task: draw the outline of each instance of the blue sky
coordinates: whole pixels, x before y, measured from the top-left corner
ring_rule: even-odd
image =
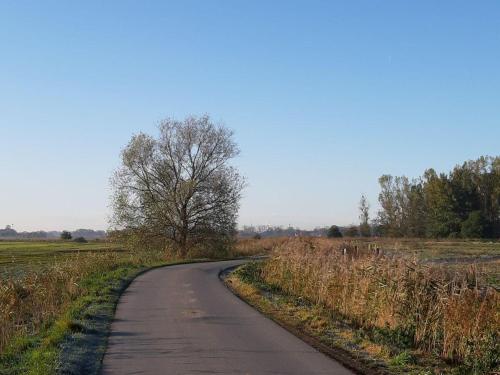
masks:
[[[240,224],[280,224],[306,227],[357,222],[357,205],[361,194],[367,194],[375,214],[378,191],[377,178],[382,174],[418,176],[429,166],[444,172],[460,162],[486,154],[500,154],[500,1],[366,1],[116,1],[54,2],[2,1],[0,7],[0,226],[11,223],[19,230],[48,229],[107,228],[109,177],[119,161],[119,153],[132,134],[141,131],[153,133],[162,118],[208,113],[234,130],[243,153],[235,162],[248,180],[240,213]]]

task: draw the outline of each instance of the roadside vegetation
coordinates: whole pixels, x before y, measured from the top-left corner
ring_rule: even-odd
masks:
[[[498,273],[498,262],[456,264],[424,262],[404,252],[391,252],[367,242],[318,239],[291,239],[275,246],[269,260],[244,266],[230,277],[230,283],[237,293],[275,318],[312,336],[331,347],[336,348],[365,363],[370,368],[389,373],[438,373],[485,374],[499,370],[500,297],[494,275]],[[462,246],[474,247],[473,243],[463,242]]]
[[[16,254],[22,252],[26,254],[33,250],[37,254],[32,265],[25,257],[21,257],[18,265],[20,270],[16,271],[16,263],[9,263],[9,272],[0,279],[0,374],[54,374],[61,364],[60,354],[62,342],[75,333],[83,329],[82,323],[77,323],[88,313],[87,318],[92,318],[90,311],[99,305],[108,305],[108,322],[110,320],[122,286],[140,271],[152,266],[167,264],[177,259],[166,257],[165,251],[115,251],[120,245],[108,244],[92,251],[81,251],[81,246],[69,251],[67,242],[38,243],[30,241],[24,243],[16,242],[14,248]],[[42,249],[46,249],[48,259],[40,266],[37,261],[41,256]],[[12,251],[12,244],[7,245],[0,242],[0,247],[4,246]],[[58,253],[57,248],[64,249],[64,256]],[[50,246],[54,246],[57,250],[50,251]],[[54,251],[58,256],[52,256]]]
[[[201,248],[192,251],[188,257],[178,258],[177,252],[165,247],[166,241],[157,239],[153,240],[123,232],[111,233],[108,241],[91,241],[84,243],[69,241],[0,241],[0,258],[2,270],[0,281],[0,374],[54,374],[60,372],[91,374],[98,373],[107,338],[106,333],[113,316],[115,307],[121,293],[131,280],[141,272],[152,267],[207,259],[256,255],[269,251],[271,245],[236,246],[218,256],[210,248],[203,252]]]

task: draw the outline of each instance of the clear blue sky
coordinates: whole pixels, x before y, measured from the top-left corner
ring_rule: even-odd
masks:
[[[384,173],[418,176],[429,166],[444,172],[457,163],[485,154],[500,155],[500,2],[496,1],[176,1],[80,1],[6,1],[0,3],[0,224],[14,224],[17,230],[95,228],[107,228],[109,177],[119,160],[119,152],[134,132],[155,133],[156,124],[163,118],[207,113],[234,129],[242,152],[236,163],[248,180],[240,215],[240,224],[280,224],[306,227],[357,222],[359,195],[366,193],[375,211],[378,192],[377,178]]]

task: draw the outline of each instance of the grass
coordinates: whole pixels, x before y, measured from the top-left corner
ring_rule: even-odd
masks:
[[[143,268],[131,265],[122,265],[112,271],[101,274],[94,274],[82,280],[86,293],[72,301],[62,312],[51,321],[47,321],[38,332],[24,332],[16,335],[2,353],[0,364],[0,373],[12,375],[23,374],[54,374],[63,368],[71,365],[73,369],[84,366],[86,371],[77,371],[73,373],[83,373],[94,374],[98,371],[101,358],[104,353],[106,332],[113,315],[115,305],[118,300],[121,288]],[[96,332],[98,335],[92,346],[78,348],[78,338],[92,332]],[[94,358],[84,361],[78,359],[75,365],[75,357],[84,355],[88,356],[88,349],[94,350]],[[65,354],[72,353],[73,362],[69,364],[66,357],[63,362],[61,356],[63,344],[65,344]],[[96,312],[99,312],[100,321],[99,331],[93,331]]]
[[[500,241],[496,240],[474,240],[452,239],[428,240],[430,239],[386,238],[361,238],[351,238],[331,239],[327,240],[334,246],[340,248],[344,245],[352,249],[355,246],[366,249],[370,247],[374,249],[379,248],[384,254],[397,254],[411,257],[415,257],[420,260],[437,261],[447,260],[452,261],[459,259],[473,261],[479,258],[496,258],[500,259]],[[242,251],[249,251],[254,252],[259,250],[263,252],[268,252],[276,246],[288,240],[288,238],[283,237],[279,238],[247,239],[240,239],[236,247]]]
[[[276,238],[250,239],[239,239],[236,244],[234,250],[238,255],[242,256],[246,256],[263,255],[268,254],[276,246],[286,241],[288,239],[283,237]]]
[[[155,246],[147,248],[134,242],[126,245],[101,241],[94,241],[82,244],[69,241],[0,241],[0,374],[16,375],[21,374],[83,373],[97,375],[105,346],[108,331],[120,293],[137,274],[152,267],[185,261],[166,256],[166,252],[154,250]],[[230,253],[235,256],[253,255],[262,251],[260,245],[249,248],[235,249]]]
[[[368,240],[370,242],[379,246],[383,249],[392,253],[396,253],[416,256],[418,258],[424,260],[451,260],[459,258],[469,258],[472,260],[479,257],[491,257],[500,256],[500,242],[488,240],[432,240],[410,239],[377,239],[376,241]]]
[[[0,276],[20,275],[27,271],[41,269],[59,261],[89,253],[118,252],[124,252],[123,246],[110,242],[99,240],[91,241],[87,243],[78,243],[71,241],[52,240],[20,241],[4,241],[0,240]]]
[[[251,305],[270,318],[321,351],[333,357],[356,372],[369,375],[383,373],[384,363],[373,356],[369,356],[358,344],[354,338],[356,332],[332,317],[323,309],[299,297],[295,297],[282,293],[277,289],[266,283],[259,276],[259,270],[260,266],[256,263],[247,263],[229,275],[225,280],[230,289]]]
[[[49,374],[58,372],[96,374],[105,347],[106,333],[121,291],[142,270],[176,261],[157,251],[131,251],[119,244],[101,241],[95,241],[82,244],[69,241],[0,241],[0,374]],[[293,258],[295,241],[279,239],[239,240],[232,252],[234,256],[265,254],[281,249],[283,253],[275,253],[267,263],[268,269],[259,269],[260,281],[250,285],[255,295],[264,298],[275,311],[297,320],[300,326],[308,327],[310,334],[321,332],[320,336],[328,342],[344,342],[347,348],[355,344],[367,359],[375,352],[381,358],[394,358],[386,364],[391,368],[408,368],[416,350],[424,351],[412,342],[409,348],[394,351],[394,340],[409,339],[407,334],[401,334],[389,324],[389,329],[375,320],[340,310],[325,298],[332,290],[332,284],[324,276],[332,261],[342,264],[339,249],[347,248],[349,255],[354,248],[366,253],[379,246],[391,259],[392,255],[405,255],[409,259],[444,259],[487,254],[494,257],[498,255],[498,243],[468,242],[459,241],[455,246],[445,242],[348,239],[333,241],[317,240],[317,249],[308,245],[295,254],[307,252],[305,257]],[[486,348],[490,356],[496,355],[489,349],[490,341],[485,341],[476,348],[467,342],[477,329],[473,326],[452,327],[456,334],[446,338],[450,343],[440,355],[447,352],[450,359],[456,361],[457,352],[466,354],[460,361],[470,368],[477,367],[474,361],[475,352]],[[484,285],[498,283],[498,260],[481,264],[481,271],[470,273],[468,264],[446,264],[446,269],[461,272]],[[473,316],[478,313],[473,293],[466,304],[458,306],[454,311]],[[353,332],[337,319],[350,315],[357,327]],[[388,271],[387,264],[372,263],[381,270]],[[326,250],[338,254],[333,258],[322,253]],[[497,323],[498,315],[483,320]],[[465,331],[467,340],[463,346],[460,339]],[[404,350],[410,350],[411,357],[405,358]],[[279,263],[278,259],[285,261],[294,259],[292,263]],[[342,276],[342,281],[349,280],[349,273]],[[363,289],[362,283],[352,290]],[[499,359],[491,356],[488,363]],[[333,341],[332,331],[338,332]],[[299,289],[308,283],[309,288]],[[285,281],[294,281],[287,286]],[[287,267],[295,262],[295,267]],[[143,247],[134,245],[135,249]]]
[[[307,326],[319,329],[319,336],[325,335],[322,325],[333,327],[333,331],[340,331],[337,325],[327,322],[330,318],[352,328],[344,332],[344,336],[352,336],[350,343],[365,352],[378,353],[378,357],[384,360],[387,368],[415,369],[418,356],[426,361],[446,363],[454,371],[482,374],[499,368],[500,295],[489,283],[488,268],[491,264],[466,265],[430,264],[405,256],[405,250],[385,251],[386,255],[375,255],[369,243],[356,242],[346,243],[336,241],[310,240],[290,240],[275,247],[271,258],[249,272],[237,274],[242,284],[249,283],[260,291],[261,295],[272,301],[280,301],[280,311],[289,309],[290,302],[283,302],[283,296],[292,298],[292,306],[302,303],[302,308],[290,315],[301,321],[300,315],[308,316]]]
[[[345,243],[352,246],[357,245],[361,248],[366,248],[370,245],[373,249],[378,247],[384,254],[395,254],[414,257],[420,260],[428,260],[433,261],[448,260],[452,261],[457,259],[472,260],[483,257],[500,257],[500,241],[496,240],[484,240],[442,239],[437,240],[402,238],[346,238],[344,239],[335,239],[329,240],[334,244],[340,244]]]
[[[0,242],[1,259],[12,259],[8,264],[3,263],[3,274],[0,280],[0,374],[51,374],[65,366],[79,367],[84,363],[99,365],[99,355],[103,354],[107,327],[113,316],[115,305],[124,286],[140,272],[154,266],[168,264],[176,260],[166,257],[164,251],[126,251],[122,245],[102,242],[91,242],[84,244],[61,241]],[[85,361],[79,359],[82,355],[98,357]],[[96,369],[88,368],[78,373],[95,373]],[[60,359],[64,351],[65,360]]]

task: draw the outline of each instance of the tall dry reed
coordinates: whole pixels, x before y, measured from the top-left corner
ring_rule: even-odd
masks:
[[[234,247],[233,251],[233,255],[238,256],[246,256],[263,255],[268,254],[275,247],[287,241],[287,237],[274,237],[270,238],[255,239],[253,238],[238,239]]]
[[[276,246],[272,256],[262,268],[261,275],[265,281],[295,296],[300,296],[314,303],[319,304],[348,319],[356,325],[370,329],[376,328],[388,332],[398,332],[411,340],[415,347],[427,352],[437,353],[445,359],[459,362],[472,363],[475,367],[490,368],[498,361],[498,335],[500,327],[500,297],[497,291],[483,284],[477,267],[473,266],[462,272],[453,271],[443,266],[425,265],[407,258],[381,255],[372,248],[351,245],[326,240],[294,239]]]
[[[140,252],[125,254],[119,254],[115,252],[109,252],[97,253],[81,253],[65,260],[56,263],[43,270],[28,272],[21,277],[8,277],[0,279],[0,354],[14,336],[22,334],[33,334],[37,332],[46,324],[50,322],[59,315],[76,298],[85,294],[87,289],[80,284],[85,278],[91,275],[98,275],[112,270],[124,265],[138,266],[160,260],[163,255],[159,253],[144,253]]]

